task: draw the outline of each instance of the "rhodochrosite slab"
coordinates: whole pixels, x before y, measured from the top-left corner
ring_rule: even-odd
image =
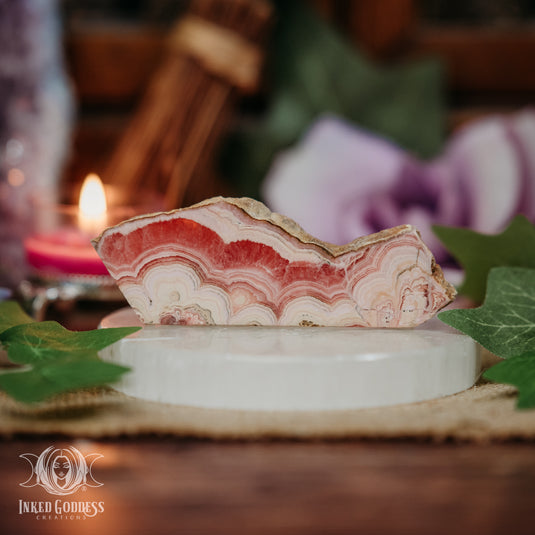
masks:
[[[271,212],[262,203],[249,199],[232,199],[214,198],[188,208],[134,218],[106,230],[94,242],[95,248],[131,306],[145,323],[180,324],[315,325],[385,327],[410,327],[422,323],[451,301],[456,291],[445,280],[431,253],[412,226],[401,226],[358,239],[344,246],[336,246],[319,241],[307,234],[292,220]]]

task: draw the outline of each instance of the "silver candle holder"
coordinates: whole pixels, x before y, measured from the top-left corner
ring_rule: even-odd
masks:
[[[34,319],[44,321],[49,305],[59,303],[74,307],[78,301],[84,300],[89,301],[112,302],[125,302],[124,298],[113,279],[109,276],[87,275],[65,275],[57,276],[35,272],[27,280],[23,280],[19,287],[19,291]]]

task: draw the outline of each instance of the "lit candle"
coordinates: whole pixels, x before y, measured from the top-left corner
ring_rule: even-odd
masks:
[[[107,225],[107,204],[106,197],[103,185],[99,177],[95,174],[91,172],[85,179],[81,189],[79,200],[79,209],[78,218],[80,229],[88,234],[95,236],[101,232]]]
[[[45,274],[56,275],[108,275],[108,271],[93,248],[90,240],[106,227],[108,219],[105,193],[101,180],[95,175],[90,173],[84,182],[80,195],[79,204],[76,210],[76,216],[69,227],[65,222],[49,232],[39,232],[27,238],[24,242],[27,260],[30,266]]]

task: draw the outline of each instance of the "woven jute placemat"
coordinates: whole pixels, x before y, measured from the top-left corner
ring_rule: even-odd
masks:
[[[66,436],[99,438],[151,434],[165,434],[225,439],[294,438],[298,439],[339,438],[363,438],[386,439],[401,438],[484,441],[517,439],[535,440],[535,411],[519,411],[515,409],[515,388],[503,385],[481,383],[465,392],[431,401],[380,408],[325,412],[267,412],[212,410],[175,406],[133,399],[110,389],[89,390],[61,396],[51,402],[30,408],[18,404],[4,396],[0,397],[0,435],[7,437],[22,434],[61,434]]]
[[[334,439],[349,438],[372,439],[413,439],[474,441],[535,440],[535,410],[521,411],[515,409],[516,390],[511,386],[488,383],[481,379],[474,387],[458,394],[424,402],[369,409],[303,412],[279,412],[214,410],[172,405],[135,399],[108,388],[92,389],[61,395],[48,402],[30,406],[18,403],[0,392],[0,436],[59,434],[71,437],[96,438],[158,434],[219,439],[251,439],[274,438],[297,439]],[[483,356],[483,369],[496,362],[496,357],[484,351]]]

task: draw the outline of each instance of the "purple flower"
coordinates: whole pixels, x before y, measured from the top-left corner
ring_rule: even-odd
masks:
[[[440,156],[429,162],[420,161],[390,142],[359,129],[335,117],[322,117],[315,123],[297,146],[281,154],[275,161],[263,185],[263,196],[270,208],[294,219],[309,233],[325,241],[337,244],[347,243],[360,236],[401,224],[410,223],[417,227],[439,261],[446,260],[447,254],[431,231],[432,224],[470,227],[481,232],[493,233],[501,230],[517,212],[535,221],[535,112],[529,110],[507,117],[492,117],[472,123],[454,135]]]

